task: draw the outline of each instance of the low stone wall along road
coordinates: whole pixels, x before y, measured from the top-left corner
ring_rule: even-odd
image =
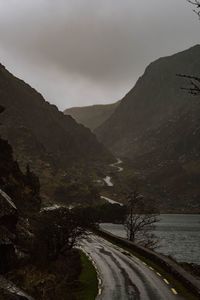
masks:
[[[104,239],[95,235],[90,235],[87,239],[83,241],[82,246],[94,262],[97,267],[100,278],[99,283],[99,294],[96,300],[170,300],[178,300],[185,299],[179,295],[173,285],[164,277],[151,267],[134,256]]]

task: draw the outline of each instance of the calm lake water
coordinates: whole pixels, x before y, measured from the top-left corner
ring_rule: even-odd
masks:
[[[160,247],[155,251],[171,256],[180,262],[196,263],[200,265],[200,215],[169,214],[165,214],[160,216],[160,220],[157,224],[156,228],[155,233],[160,239]],[[106,230],[112,233],[121,237],[126,237],[126,233],[122,224],[114,224],[106,223],[101,225],[102,229]]]

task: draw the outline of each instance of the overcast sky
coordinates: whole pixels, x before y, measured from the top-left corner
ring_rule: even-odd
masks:
[[[41,92],[48,101],[55,104],[61,109],[73,106],[83,106],[98,103],[109,103],[121,99],[133,86],[148,64],[159,57],[169,55],[200,43],[200,23],[197,16],[192,12],[192,7],[184,0],[58,0],[0,0],[0,61],[13,73],[27,82]]]

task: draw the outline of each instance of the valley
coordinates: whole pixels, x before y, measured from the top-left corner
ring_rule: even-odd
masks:
[[[156,300],[181,299],[196,300],[200,294],[199,275],[199,261],[200,167],[200,87],[200,46],[198,44],[183,51],[157,59],[147,66],[144,73],[126,95],[114,103],[75,107],[64,109],[48,102],[39,92],[24,81],[15,76],[0,63],[0,300],[16,300],[20,299],[37,300],[101,300]],[[82,87],[76,92],[80,95],[86,89]],[[75,71],[73,80],[79,78]]]
[[[188,86],[187,78],[180,78],[176,74],[192,74],[198,78],[200,66],[199,64],[200,46],[197,45],[179,53],[167,57],[163,57],[151,63],[146,69],[144,73],[138,80],[136,84],[119,103],[111,115],[93,130],[98,138],[116,157],[120,157],[124,162],[126,166],[125,170],[118,177],[116,185],[120,185],[124,181],[128,181],[132,175],[132,182],[140,188],[142,193],[153,198],[157,201],[162,212],[199,213],[199,185],[200,181],[199,172],[199,168],[200,164],[199,155],[200,146],[199,141],[199,132],[200,108],[198,95],[193,96],[183,89],[181,89]],[[112,183],[107,178],[109,185]],[[82,112],[77,108],[77,112]],[[86,119],[83,117],[82,122]]]

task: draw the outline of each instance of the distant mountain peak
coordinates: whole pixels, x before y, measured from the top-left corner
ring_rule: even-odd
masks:
[[[99,126],[106,120],[110,117],[117,107],[119,105],[120,101],[117,102],[109,104],[98,104],[89,106],[77,107],[73,107],[65,110],[63,114],[70,115],[79,123],[84,125],[92,130],[93,130]]]

